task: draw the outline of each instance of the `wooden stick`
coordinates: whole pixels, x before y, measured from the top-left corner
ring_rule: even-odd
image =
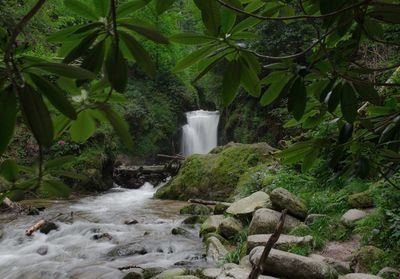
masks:
[[[27,229],[25,233],[27,236],[31,236],[32,234],[38,230],[45,224],[45,220],[41,220],[35,224],[28,229]]]
[[[249,275],[248,279],[257,279],[261,272],[263,271],[261,265],[263,263],[266,261],[270,253],[270,252],[274,245],[278,240],[283,230],[283,228],[287,212],[286,208],[285,210],[283,210],[279,221],[276,227],[274,232],[268,240],[261,256],[259,262],[254,265],[250,274]]]

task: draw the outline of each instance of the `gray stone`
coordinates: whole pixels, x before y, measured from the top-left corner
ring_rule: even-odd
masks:
[[[346,262],[342,261],[336,259],[315,254],[311,254],[309,257],[313,258],[317,260],[320,260],[331,266],[340,274],[347,274],[352,272],[351,268],[350,267],[350,262]]]
[[[309,225],[313,223],[317,220],[328,218],[330,218],[327,215],[323,214],[309,214],[306,218],[304,222],[305,222],[306,225]]]
[[[181,276],[185,274],[186,272],[186,270],[182,268],[173,268],[175,269],[171,269],[164,271],[153,278],[162,279],[168,279],[175,278],[177,276]]]
[[[271,201],[269,195],[264,192],[260,191],[258,191],[247,197],[239,200],[235,202],[228,208],[226,212],[233,215],[238,216],[251,216],[257,209],[262,208],[271,208]]]
[[[212,232],[216,232],[220,224],[224,218],[224,215],[212,215],[214,216],[209,216],[201,226],[200,233],[202,235]]]
[[[191,204],[184,207],[180,210],[180,214],[200,215],[210,215],[212,211],[212,209],[205,205],[201,204]]]
[[[40,232],[46,234],[47,234],[51,231],[53,230],[57,230],[58,228],[58,227],[54,222],[50,222],[46,221],[40,229]]]
[[[239,266],[245,269],[252,269],[252,264],[250,263],[250,259],[249,255],[247,255],[242,258],[241,259],[239,263]]]
[[[46,246],[40,246],[37,250],[36,252],[40,255],[44,256],[45,255],[48,253],[48,247]]]
[[[300,246],[300,247],[308,245],[312,245],[313,241],[313,237],[308,235],[303,237],[294,236],[290,235],[286,235],[282,234],[274,246],[275,249],[286,251],[290,249],[293,246]],[[247,251],[248,253],[254,248],[258,246],[265,246],[266,243],[271,236],[273,234],[258,234],[256,235],[249,235],[247,239]]]
[[[288,213],[299,218],[304,219],[307,215],[307,209],[304,203],[297,197],[285,189],[283,188],[278,188],[273,190],[270,194],[270,196],[273,206],[281,210],[286,209],[288,210]]]
[[[385,278],[400,278],[400,270],[394,268],[388,267],[384,267],[386,268],[381,269],[377,275],[382,277]]]
[[[265,263],[261,263],[263,270],[274,276],[283,277],[287,279],[334,279],[338,278],[337,271],[322,261],[274,249],[272,249]],[[265,247],[255,247],[250,254],[250,262],[253,264],[258,263]]]
[[[222,274],[218,277],[216,278],[221,279],[226,279],[230,278],[239,279],[243,279],[248,278],[249,275],[251,271],[250,269],[244,269],[237,265],[232,263],[228,263],[223,266],[222,270]],[[261,275],[257,277],[260,279],[277,279],[274,277],[262,275]]]
[[[363,273],[352,273],[350,274],[344,275],[339,277],[339,279],[382,279],[382,277],[377,276],[369,274]]]
[[[270,209],[263,208],[257,210],[254,214],[251,222],[249,228],[249,235],[260,234],[268,234],[273,233],[280,219],[281,213]],[[289,215],[287,215],[285,220],[283,232],[286,233],[303,223],[299,220]]]
[[[228,217],[228,218],[223,219],[218,228],[218,231],[220,235],[228,239],[232,239],[233,238],[242,232],[243,228],[243,225],[239,221],[232,217]]]
[[[142,246],[141,246],[138,244],[133,244],[131,245],[124,245],[118,246],[113,249],[109,252],[106,254],[110,257],[121,257],[137,255],[143,255],[147,254],[147,250]]]
[[[367,216],[367,213],[361,210],[355,209],[350,209],[341,217],[341,221],[343,225],[347,227],[352,228],[354,227],[356,222],[362,219]]]
[[[218,278],[218,276],[222,273],[222,269],[220,268],[207,268],[201,271],[202,275],[205,279],[214,279]]]
[[[206,244],[206,258],[208,262],[218,262],[224,259],[224,258],[228,253],[228,252],[221,242],[215,237],[211,237],[207,239]]]
[[[138,223],[138,221],[134,219],[130,220],[128,220],[124,221],[124,224],[129,225],[133,225]]]
[[[175,227],[177,228],[173,228],[171,231],[172,234],[175,235],[187,235],[190,233],[187,230],[179,227]]]

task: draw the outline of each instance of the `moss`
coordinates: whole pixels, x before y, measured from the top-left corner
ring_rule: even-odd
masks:
[[[259,164],[274,164],[271,154],[272,148],[265,143],[260,143],[256,144],[233,144],[207,155],[191,155],[185,162],[178,175],[165,186],[155,193],[157,198],[185,200],[192,198],[196,198],[212,200],[223,200],[232,199],[234,193],[240,178],[248,169],[254,167]]]
[[[357,193],[353,194],[348,197],[348,202],[352,207],[357,208],[364,208],[373,207],[374,205],[374,201],[372,195],[373,194],[369,191],[364,191],[366,192]]]
[[[351,267],[355,269],[358,272],[364,273],[371,272],[375,274],[381,269],[385,266],[385,262],[386,256],[384,251],[376,247],[372,246],[364,246],[355,253],[351,262]]]
[[[309,256],[312,252],[313,248],[309,245],[302,246],[294,245],[287,250],[288,252],[303,256]]]
[[[212,211],[212,209],[205,205],[199,204],[191,204],[181,208],[180,213],[180,214],[195,215],[210,215],[210,214]]]

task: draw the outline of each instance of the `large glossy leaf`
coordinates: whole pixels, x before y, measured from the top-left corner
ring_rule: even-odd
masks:
[[[118,18],[122,18],[129,15],[142,8],[146,6],[151,0],[131,0],[133,1],[129,1],[121,5],[117,8],[117,14]]]
[[[194,0],[194,1],[197,6],[201,11],[203,22],[205,26],[210,34],[211,35],[216,37],[219,35],[221,27],[221,21],[220,8],[215,0]]]
[[[260,101],[260,102],[262,106],[266,106],[270,104],[279,97],[284,90],[287,85],[291,82],[293,78],[293,74],[289,73],[285,73],[287,74],[283,76],[282,75],[280,80],[274,80],[267,89],[263,95]]]
[[[240,59],[241,65],[241,82],[245,90],[251,95],[255,97],[259,97],[261,92],[261,88],[260,81],[257,74],[255,70],[247,64],[246,60],[242,59]]]
[[[71,192],[71,189],[66,185],[60,181],[56,180],[44,180],[41,185],[39,189],[41,193],[48,197],[57,197],[68,198]]]
[[[92,0],[94,7],[95,5],[96,14],[103,17],[107,17],[109,11],[110,5],[110,1],[108,0]]]
[[[241,78],[241,65],[239,61],[237,60],[232,60],[228,65],[223,77],[222,94],[222,101],[224,106],[228,106],[235,98],[238,92],[240,84]]]
[[[86,51],[90,48],[95,41],[98,35],[98,30],[94,32],[87,35],[70,51],[68,53],[63,60],[63,63],[67,64],[71,62],[84,55]]]
[[[379,95],[378,91],[371,85],[364,84],[358,83],[353,83],[355,89],[358,94],[362,99],[371,103],[377,105],[381,104],[381,99],[382,99]]]
[[[20,91],[19,97],[21,108],[25,121],[27,125],[31,130],[34,136],[38,143],[46,147],[48,147],[52,144],[54,131],[52,121],[50,117],[49,111],[44,103],[42,98],[30,85],[26,84],[24,88]]]
[[[161,14],[167,10],[174,4],[175,0],[156,0],[156,10],[158,14]]]
[[[169,40],[164,36],[154,27],[150,25],[140,21],[135,20],[132,20],[128,21],[124,21],[120,22],[120,26],[121,26],[129,30],[137,33],[157,43],[165,44],[169,44]]]
[[[193,65],[206,57],[219,47],[218,46],[212,45],[206,45],[193,52],[178,62],[177,64],[173,69],[174,72],[178,72],[183,70]]]
[[[133,149],[133,143],[132,138],[129,132],[129,126],[127,122],[117,113],[108,106],[105,106],[101,108],[105,116],[108,120],[114,129],[117,134],[120,138],[126,147],[131,150]]]
[[[194,80],[194,82],[198,81],[200,79],[205,75],[222,60],[223,60],[223,58],[231,53],[235,52],[228,48],[226,48],[226,49],[219,52],[214,55],[210,56],[203,60],[199,62],[198,66],[198,70],[199,72],[196,76]]]
[[[293,113],[293,115],[296,120],[300,120],[304,114],[307,102],[307,94],[305,86],[303,81],[302,78],[298,77],[291,87],[288,103],[288,108],[289,112]]]
[[[0,92],[0,135],[1,133],[0,140],[0,157],[4,153],[13,136],[16,122],[17,108],[17,99],[15,93],[10,87]]]
[[[357,115],[358,105],[358,100],[355,92],[352,87],[349,83],[345,83],[343,86],[342,90],[341,99],[341,110],[344,118],[347,122],[352,123],[353,123]]]
[[[9,159],[8,159],[1,163],[0,168],[0,175],[5,179],[10,182],[15,182],[18,178],[18,173],[19,171],[18,166],[15,160]]]
[[[320,151],[320,150],[319,146],[315,145],[308,151],[309,152],[305,154],[301,168],[302,172],[306,172],[309,171],[314,164],[319,155]]]
[[[91,20],[96,20],[99,18],[96,14],[91,8],[90,6],[86,5],[87,1],[84,2],[79,0],[64,0],[65,6],[70,10],[81,16]],[[103,1],[101,0],[95,0],[98,1]]]
[[[62,156],[45,162],[44,166],[46,170],[57,168],[58,168],[66,164],[74,162],[74,160],[77,158],[74,156],[71,155],[67,156]]]
[[[328,111],[332,113],[335,111],[340,102],[342,91],[342,85],[341,83],[337,83],[331,92],[327,94],[326,100],[325,100],[328,106]]]
[[[79,143],[84,143],[87,139],[91,137],[95,131],[96,127],[96,123],[91,115],[90,110],[85,110],[81,112],[80,112],[77,118],[77,120],[73,121],[70,128],[70,132],[72,140]]]
[[[339,144],[343,144],[345,143],[352,137],[354,125],[349,123],[345,123],[340,130],[339,138],[338,142]]]
[[[120,93],[124,92],[126,88],[128,79],[128,70],[127,63],[121,52],[119,47],[118,47],[113,43],[109,48],[105,65],[107,76],[110,83],[115,90]]]
[[[96,74],[101,70],[104,61],[105,53],[105,41],[101,41],[93,47],[93,48],[84,58],[81,67],[90,71]]]
[[[52,169],[51,174],[55,176],[65,177],[78,180],[86,180],[88,177],[84,175],[74,172],[59,170],[53,170]]]
[[[75,109],[70,102],[66,96],[65,92],[62,91],[58,86],[39,76],[32,74],[30,74],[31,79],[36,86],[37,90],[48,99],[53,106],[59,111],[71,119],[76,119],[77,115]]]
[[[41,63],[43,64],[39,64],[33,65],[33,66],[49,73],[64,77],[81,80],[79,79],[94,79],[96,76],[91,72],[87,70],[74,66],[64,64],[56,63]]]
[[[73,33],[77,30],[84,26],[83,24],[81,25],[76,25],[65,28],[59,31],[53,33],[49,35],[46,39],[49,42],[64,42],[70,38],[70,36],[69,35]]]
[[[196,45],[208,43],[216,39],[208,36],[187,32],[186,33],[176,34],[170,37],[169,37],[172,42],[189,45]]]
[[[149,54],[141,44],[132,36],[124,32],[120,32],[121,38],[123,42],[126,46],[128,50],[135,60],[138,65],[145,73],[151,77],[154,77],[156,73],[156,69]]]

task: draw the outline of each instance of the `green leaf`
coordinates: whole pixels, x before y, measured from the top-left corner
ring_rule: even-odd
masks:
[[[110,5],[110,1],[108,0],[92,0],[94,6],[95,6],[97,14],[101,16],[102,17],[107,17],[107,16],[109,12]]]
[[[70,102],[66,96],[65,92],[62,91],[58,86],[39,76],[33,74],[29,74],[31,79],[36,86],[38,91],[47,98],[54,107],[59,111],[71,119],[76,119],[77,115],[75,109]]]
[[[349,83],[345,83],[343,86],[342,90],[341,99],[341,110],[344,118],[347,122],[352,123],[353,123],[356,118],[357,114],[358,106],[358,101],[357,97],[353,88]]]
[[[241,65],[241,82],[244,88],[248,93],[254,97],[259,97],[261,93],[261,88],[260,81],[256,72],[250,67],[248,67],[247,63],[244,59],[240,59]]]
[[[41,184],[40,188],[39,189],[41,193],[48,197],[57,197],[68,198],[71,192],[71,189],[66,185],[60,181],[56,180],[44,180]]]
[[[173,72],[177,73],[193,65],[201,60],[207,56],[215,50],[216,50],[217,46],[213,45],[208,45],[200,48],[190,54],[178,62],[176,66],[173,68]]]
[[[311,168],[314,164],[319,155],[320,151],[320,148],[317,146],[312,147],[310,150],[304,157],[304,159],[301,167],[301,171],[304,173],[310,170]]]
[[[58,168],[66,164],[74,162],[76,158],[75,156],[70,155],[68,156],[64,156],[58,157],[49,161],[45,162],[44,166],[46,170],[52,169],[54,168]]]
[[[309,141],[299,142],[292,145],[286,149],[281,151],[276,154],[277,157],[282,158],[283,162],[289,164],[293,164],[298,162],[304,159],[304,156],[309,153],[313,146],[316,144],[314,140],[313,141]]]
[[[242,31],[246,30],[259,24],[263,21],[262,20],[254,18],[255,17],[248,17],[240,22],[234,27],[232,28],[231,32],[232,34],[236,34]]]
[[[30,85],[26,84],[19,94],[19,100],[21,105],[21,109],[25,120],[25,122],[32,132],[34,136],[38,143],[46,147],[52,146],[54,132],[53,127],[52,121],[50,117],[49,111],[44,103],[42,98]]]
[[[377,105],[381,104],[381,99],[382,99],[376,89],[371,85],[364,84],[358,83],[353,83],[355,90],[362,99],[371,103]]]
[[[15,160],[10,159],[6,159],[0,166],[0,175],[6,180],[10,182],[16,182],[17,178],[18,180],[18,175],[19,171],[18,166]]]
[[[65,42],[70,36],[69,35],[73,33],[77,30],[81,28],[86,25],[80,24],[82,25],[76,25],[65,28],[59,31],[53,33],[46,37],[46,40],[49,42],[57,43],[61,42]]]
[[[168,38],[172,41],[176,43],[190,45],[196,45],[208,43],[215,40],[215,38],[209,37],[202,35],[194,33],[186,32],[187,33],[176,34]]]
[[[228,65],[223,77],[222,94],[222,98],[223,104],[224,106],[228,106],[235,98],[238,92],[240,84],[241,78],[241,66],[239,61],[237,60],[232,60]]]
[[[105,67],[108,79],[110,83],[115,90],[120,93],[124,92],[127,86],[128,76],[128,70],[127,63],[122,54],[118,46],[113,43],[109,49],[107,57],[105,64]]]
[[[167,10],[174,4],[175,0],[156,0],[156,10],[158,14],[161,14]]]
[[[79,143],[83,143],[92,136],[95,131],[96,127],[96,124],[94,120],[91,115],[90,110],[84,110],[78,114],[77,120],[73,121],[71,125],[70,130],[72,140]]]
[[[82,79],[95,79],[96,76],[91,72],[81,68],[74,66],[64,64],[56,63],[41,63],[43,64],[38,64],[31,66],[37,68],[38,68],[49,73],[64,77],[81,80]]]
[[[345,123],[340,130],[338,142],[339,144],[343,144],[347,142],[352,137],[354,125],[349,123]]]
[[[221,27],[221,18],[219,6],[218,6],[216,1],[214,0],[194,0],[195,3],[197,7],[201,10],[202,18],[204,24],[210,35],[217,37],[219,35]]]
[[[328,93],[326,98],[326,102],[328,106],[328,111],[332,113],[335,111],[340,102],[341,97],[342,93],[342,85],[343,84],[339,83],[333,88],[332,92]]]
[[[384,31],[381,24],[377,21],[372,19],[369,17],[365,17],[364,19],[363,26],[365,33],[366,31],[367,36],[373,37],[374,38],[383,39]]]
[[[298,77],[291,88],[288,103],[288,108],[289,112],[293,113],[293,115],[296,120],[300,120],[304,114],[307,102],[307,94],[305,86],[303,81],[301,77]]]
[[[132,138],[129,132],[129,126],[127,122],[117,113],[108,106],[103,106],[101,109],[104,114],[114,129],[117,134],[120,138],[126,147],[131,150],[133,149],[133,143]]]
[[[164,36],[154,27],[145,23],[137,21],[132,21],[126,22],[128,21],[122,21],[124,22],[120,22],[120,26],[121,26],[127,29],[135,32],[157,43],[164,44],[168,44],[169,40]]]
[[[129,51],[134,58],[136,62],[143,71],[149,76],[153,78],[154,78],[156,73],[156,69],[153,63],[149,54],[139,42],[132,36],[124,32],[120,32],[121,37],[122,41],[126,46]]]
[[[67,8],[72,11],[81,16],[91,20],[96,20],[99,18],[98,17],[94,11],[88,6],[81,1],[77,0],[64,0],[64,3]],[[98,1],[103,1],[101,0],[95,0]]]
[[[84,58],[81,67],[88,70],[93,73],[98,74],[101,69],[103,64],[105,53],[105,42],[101,41],[93,47],[93,48]]]
[[[230,33],[230,32],[234,25],[235,25],[237,16],[236,13],[229,9],[224,7],[221,11],[221,25],[223,33],[228,34],[226,33]]]
[[[63,60],[63,63],[67,64],[71,62],[84,55],[84,54],[91,46],[97,38],[98,34],[98,30],[94,32],[89,34],[82,39],[79,43],[79,44],[74,47],[66,56]]]
[[[51,171],[51,173],[52,175],[57,176],[65,177],[78,180],[86,180],[88,177],[84,175],[74,172],[58,170],[55,170]]]
[[[16,96],[10,86],[3,91],[0,91],[0,135],[1,133],[0,140],[0,157],[4,153],[13,136],[16,122],[17,110],[17,100]]]
[[[117,8],[117,14],[118,18],[122,18],[146,6],[151,0],[132,0],[134,1],[129,1],[121,5]]]
[[[286,86],[290,83],[293,78],[293,74],[289,73],[286,73],[286,75],[280,77],[280,80],[274,80],[274,82],[270,85],[261,98],[260,103],[262,106],[266,106],[271,104],[275,99],[277,99],[284,90]]]
[[[15,202],[23,200],[25,195],[24,191],[20,190],[11,190],[6,193],[6,195],[10,200]]]
[[[227,48],[224,50],[219,52],[214,55],[210,56],[207,58],[199,62],[198,66],[198,70],[199,72],[196,76],[193,82],[197,82],[199,80],[205,75],[214,67],[225,57],[229,54],[235,52],[230,49],[231,48]]]

